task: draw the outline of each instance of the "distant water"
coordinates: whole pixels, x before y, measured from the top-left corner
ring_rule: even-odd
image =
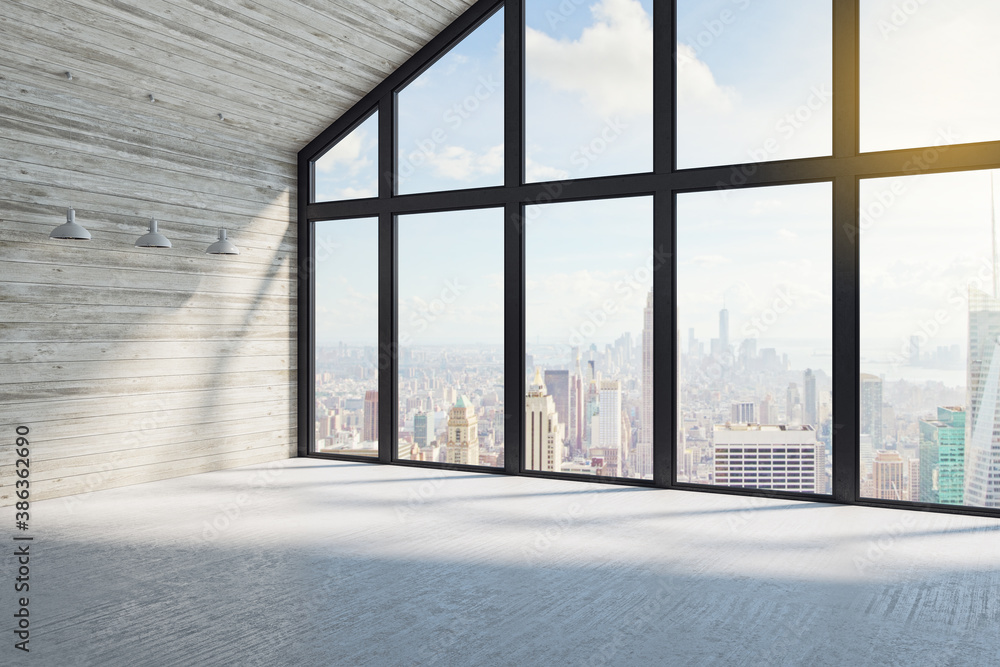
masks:
[[[945,386],[952,387],[965,388],[967,379],[965,368],[953,369],[942,369],[900,365],[896,366],[890,363],[877,363],[862,361],[861,366],[861,372],[879,376],[884,376],[886,380],[904,380],[915,383],[934,382],[942,382]]]

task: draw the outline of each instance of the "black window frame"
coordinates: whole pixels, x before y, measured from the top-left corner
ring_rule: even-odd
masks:
[[[833,123],[832,152],[830,156],[677,169],[674,112],[676,101],[676,2],[657,2],[653,17],[654,45],[653,168],[651,172],[544,182],[524,183],[525,0],[479,0],[298,153],[298,285],[298,456],[737,495],[997,517],[1000,509],[863,498],[860,493],[859,402],[859,192],[861,179],[1000,168],[1000,141],[950,145],[944,150],[934,146],[863,153],[859,151],[859,0],[832,0]],[[716,190],[721,182],[734,189],[817,182],[832,183],[834,416],[831,495],[682,483],[676,481],[676,351],[679,344],[674,305],[676,266],[676,194]],[[658,332],[654,354],[653,481],[526,470],[522,463],[524,447],[525,348],[523,207],[534,204],[608,199],[652,195],[654,203],[653,248],[671,258],[666,266],[654,272],[654,330]],[[499,468],[404,460],[397,456],[397,214],[504,207],[505,221],[505,341],[504,466]],[[379,228],[379,395],[386,404],[379,412],[379,454],[376,458],[312,452],[315,417],[314,254],[314,221],[377,217]],[[397,144],[395,106],[398,92],[502,7],[504,11],[504,185],[398,195],[395,191]],[[378,111],[378,197],[313,203],[313,162],[376,110]],[[739,185],[729,184],[734,168],[746,177]]]

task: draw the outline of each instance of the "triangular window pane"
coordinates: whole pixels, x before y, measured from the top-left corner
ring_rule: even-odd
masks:
[[[398,141],[397,192],[401,194],[503,185],[504,146],[503,10],[501,9],[461,41],[399,93],[397,98],[398,120]]]
[[[314,162],[314,172],[315,186],[313,201],[318,202],[375,197],[378,193],[378,163],[377,159],[378,125],[378,113],[377,111],[336,143]]]

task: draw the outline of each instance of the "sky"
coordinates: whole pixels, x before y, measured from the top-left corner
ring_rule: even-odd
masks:
[[[316,311],[315,332],[317,346],[328,346],[343,342],[348,344],[378,346],[378,227],[376,217],[350,220],[323,221],[315,223],[315,258]]]
[[[831,225],[832,187],[827,183],[729,190],[725,198],[716,192],[684,193],[677,198],[677,319],[683,345],[692,326],[708,352],[708,339],[719,337],[719,312],[724,305],[729,311],[731,344],[737,347],[744,338],[757,338],[757,348],[776,347],[779,353],[788,352],[796,363],[792,367],[831,369],[832,243]]]
[[[970,284],[992,295],[991,172],[1000,191],[1000,171],[982,170],[891,178],[862,180],[860,194],[863,214],[860,241],[861,319],[861,358],[876,361],[891,359],[891,355],[909,357],[904,347],[911,335],[920,337],[922,351],[933,351],[939,346],[959,345],[963,358],[967,351],[968,315],[967,297]],[[903,369],[890,367],[877,369],[897,378]]]
[[[397,218],[399,300],[397,314],[400,345],[485,344],[502,344],[504,340],[503,282],[504,268],[504,220],[503,209],[494,208],[469,211],[403,215]]]
[[[995,0],[942,0],[904,3],[897,0],[861,0],[861,148],[866,151],[883,150],[916,146],[995,140],[1000,138],[1000,87],[997,80],[1000,69],[1000,42],[997,38],[997,27],[1000,23],[1000,3]]]
[[[527,207],[525,232],[526,292],[526,341],[534,343],[587,347],[592,343],[601,348],[628,331],[632,332],[634,341],[640,341],[647,295],[652,286],[652,269],[656,260],[653,256],[652,197],[636,197],[593,202],[560,203]]]
[[[831,21],[829,0],[678,0],[678,164],[682,167],[829,154],[831,144]],[[652,1],[633,0],[533,0],[527,3],[527,179],[559,179],[649,170],[652,165]],[[800,292],[794,309],[759,333],[759,348],[768,346],[766,338],[828,339],[831,225],[829,183],[681,195],[678,199],[678,280],[682,338],[693,325],[699,338],[716,337],[722,298],[730,309],[734,340],[773,304],[777,289],[789,284]],[[1000,23],[1000,2],[981,0],[901,3],[897,0],[861,0],[861,148],[870,150],[999,138],[1000,131],[1000,42],[987,29]],[[931,307],[913,294],[934,294],[944,280],[962,282],[965,269],[977,266],[988,203],[981,174],[905,178],[895,204],[864,234],[861,249],[865,338],[875,351],[891,344]],[[401,193],[500,184],[503,161],[503,12],[494,15],[400,92]],[[564,340],[575,308],[589,309],[652,248],[649,200],[640,199],[544,206],[527,227],[529,287],[527,308],[530,339]],[[502,302],[502,215],[498,210],[406,218],[400,221],[400,285],[407,290],[399,312],[417,312],[439,296],[447,281],[460,276],[469,286],[449,312],[411,332],[415,339],[497,341],[502,328],[496,309]],[[317,162],[317,200],[376,195],[376,116],[372,115]],[[338,226],[341,246],[362,248],[375,241],[363,224]],[[624,311],[594,336],[640,329]],[[880,181],[862,182],[863,209],[889,187]],[[347,280],[365,252],[344,256],[339,280]],[[942,340],[964,340],[957,318],[941,331]],[[346,337],[368,336],[352,329],[354,317],[339,321]],[[368,278],[350,283],[359,295],[375,281]],[[941,235],[942,220],[953,233]]]

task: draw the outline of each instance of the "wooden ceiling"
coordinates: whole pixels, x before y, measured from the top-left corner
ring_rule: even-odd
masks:
[[[297,151],[470,6],[473,0],[208,0],[64,0],[19,0],[0,9],[0,79],[7,69],[15,80],[72,76],[74,95],[118,98],[114,107],[216,131],[245,132],[277,150]]]

